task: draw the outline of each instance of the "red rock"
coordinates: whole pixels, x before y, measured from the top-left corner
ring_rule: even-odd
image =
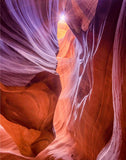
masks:
[[[0,151],[2,160],[21,160],[25,159],[34,160],[48,160],[50,159],[59,160],[126,160],[126,91],[126,48],[125,44],[126,40],[126,0],[70,0],[56,1],[44,0],[32,1],[28,0],[16,1],[9,0],[1,2],[1,42],[1,64],[1,124],[0,131],[2,140],[1,141]],[[58,16],[63,13],[66,15],[66,22],[58,22]]]

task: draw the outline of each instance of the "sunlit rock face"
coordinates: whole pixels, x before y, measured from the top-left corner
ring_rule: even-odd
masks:
[[[47,160],[51,159],[58,160],[124,160],[126,159],[126,61],[126,49],[125,45],[126,39],[126,0],[62,0],[64,1],[56,0],[6,0],[1,2],[1,33],[0,46],[1,50],[0,67],[1,71],[0,80],[1,101],[0,130],[0,159],[5,160]]]

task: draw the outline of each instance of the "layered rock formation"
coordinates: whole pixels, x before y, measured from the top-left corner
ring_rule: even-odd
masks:
[[[0,86],[1,94],[1,113],[0,117],[1,121],[0,130],[1,137],[0,150],[0,158],[3,160],[33,160],[50,160],[48,159],[60,160],[125,160],[126,156],[126,58],[126,49],[125,45],[126,39],[126,0],[67,0],[60,1],[58,0],[14,0],[1,1],[1,38],[0,42],[1,48],[1,56],[0,60],[1,72],[1,82]],[[63,12],[66,16],[66,22],[59,21],[59,15]]]

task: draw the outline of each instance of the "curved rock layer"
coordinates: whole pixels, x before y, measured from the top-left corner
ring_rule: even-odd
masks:
[[[1,82],[0,85],[1,97],[0,134],[1,138],[0,143],[0,158],[3,160],[48,160],[52,159],[57,160],[125,160],[126,156],[126,58],[126,49],[125,45],[126,39],[126,0],[70,0],[66,1],[54,0],[1,0],[1,31],[0,46],[1,50],[0,65],[1,73],[0,78]],[[59,21],[59,17],[62,12],[66,15],[66,21]]]

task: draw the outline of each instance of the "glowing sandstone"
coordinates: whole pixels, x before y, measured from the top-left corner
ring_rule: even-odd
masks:
[[[1,53],[2,61],[1,66],[2,70],[1,83],[2,81],[1,89],[2,93],[1,126],[0,130],[2,138],[2,143],[0,151],[2,160],[10,159],[17,160],[24,159],[47,160],[51,159],[60,160],[125,160],[126,154],[126,99],[126,49],[125,45],[126,37],[126,0],[92,0],[88,1],[84,0],[53,1],[47,0],[39,1],[14,1],[8,0],[2,3],[2,28]],[[57,16],[63,11],[68,16],[66,22],[62,25],[57,22]],[[48,139],[48,144],[41,139]],[[58,36],[57,33],[57,26],[58,28]]]

